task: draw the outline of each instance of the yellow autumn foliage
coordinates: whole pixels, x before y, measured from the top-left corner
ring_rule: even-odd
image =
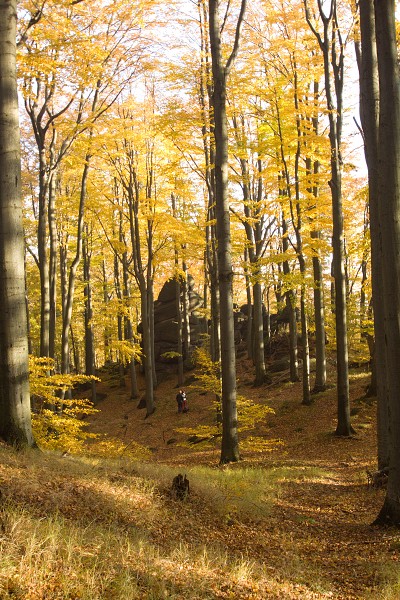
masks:
[[[197,381],[190,387],[206,391],[215,395],[215,399],[210,403],[210,409],[216,414],[220,413],[221,408],[221,404],[219,399],[221,395],[221,382],[219,376],[219,363],[212,361],[207,351],[203,346],[195,350],[194,357],[196,368],[195,376]],[[274,412],[272,408],[267,405],[253,402],[252,400],[241,395],[237,395],[238,425],[238,433],[252,430],[258,422],[264,421],[268,415]],[[185,427],[176,430],[190,436],[196,436],[197,440],[204,438],[204,442],[213,440],[220,432],[220,424],[216,418],[215,422],[208,425],[199,425],[191,428]],[[271,449],[277,442],[276,440],[265,440],[256,436],[248,438],[246,445],[246,449],[252,449],[258,451],[266,451]]]
[[[95,438],[96,434],[91,434],[86,430],[87,424],[82,418],[97,411],[89,399],[73,399],[56,397],[57,392],[63,392],[79,384],[87,382],[97,378],[83,375],[53,373],[54,361],[49,358],[41,358],[30,356],[30,380],[31,396],[34,402],[34,409],[32,415],[32,425],[35,439],[40,448],[48,450],[73,453],[77,454],[82,452],[85,442],[90,438]]]

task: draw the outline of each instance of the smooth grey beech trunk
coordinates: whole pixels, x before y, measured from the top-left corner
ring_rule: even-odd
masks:
[[[17,15],[16,0],[0,0],[0,304],[1,308],[0,329],[0,437],[9,443],[21,447],[34,445],[31,423],[29,378],[27,317],[25,298],[25,272],[21,190],[20,138],[16,70],[16,29]]]
[[[247,0],[242,0],[240,13],[237,23],[235,41],[232,52],[227,62],[223,65],[221,42],[221,22],[219,16],[220,2],[216,0],[209,0],[209,27],[212,67],[214,122],[215,160],[215,171],[216,211],[218,250],[218,276],[220,299],[221,354],[222,408],[222,438],[220,463],[226,463],[240,460],[239,452],[237,422],[236,387],[236,363],[234,337],[234,324],[232,283],[233,275],[231,253],[230,219],[228,193],[228,145],[226,103],[226,85],[229,71],[237,54],[240,36],[240,27],[243,20]]]

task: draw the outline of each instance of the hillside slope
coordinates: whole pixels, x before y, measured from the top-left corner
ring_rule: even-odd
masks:
[[[211,423],[215,417],[210,398],[187,387],[190,410],[185,416],[176,414],[174,379],[163,382],[157,390],[157,410],[148,420],[129,398],[129,390],[119,388],[114,379],[105,377],[99,388],[103,398],[91,420],[91,430],[119,438],[127,447],[133,440],[150,449],[149,460],[135,463],[125,458],[111,461],[36,453],[18,454],[0,445],[1,532],[0,597],[37,600],[68,599],[102,600],[157,599],[193,600],[219,598],[252,599],[393,599],[399,596],[398,566],[400,534],[370,526],[383,502],[384,490],[368,487],[366,470],[375,468],[375,403],[363,399],[367,375],[354,375],[351,381],[352,417],[356,435],[349,439],[334,437],[336,400],[334,388],[316,396],[312,407],[301,406],[301,385],[285,383],[281,374],[273,385],[253,389],[250,384],[250,366],[243,362],[239,374],[239,390],[257,402],[269,404],[276,412],[240,439],[243,448],[248,434],[272,441],[270,452],[245,449],[241,463],[219,468],[219,438],[210,445],[186,443],[189,436],[177,430],[182,423],[192,426]],[[172,479],[179,472],[188,474],[191,492],[184,502],[175,500],[170,491]]]

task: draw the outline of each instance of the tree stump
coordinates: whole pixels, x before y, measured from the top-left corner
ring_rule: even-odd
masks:
[[[189,493],[189,481],[185,475],[179,474],[173,478],[171,491],[172,493],[172,497],[177,500],[184,500],[188,497]]]
[[[386,487],[388,478],[389,471],[388,467],[387,467],[380,470],[373,472],[367,470],[367,474],[368,486],[377,489],[381,488]]]

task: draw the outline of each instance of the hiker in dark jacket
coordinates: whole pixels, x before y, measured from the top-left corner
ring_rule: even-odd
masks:
[[[176,399],[178,406],[178,413],[179,413],[183,412],[183,408],[184,402],[186,395],[184,391],[183,390],[179,390],[178,394],[176,395]]]

